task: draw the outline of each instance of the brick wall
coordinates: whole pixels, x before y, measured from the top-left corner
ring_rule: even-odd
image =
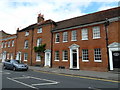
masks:
[[[53,54],[52,60],[53,64],[52,62],[53,67],[66,66],[64,67],[69,68],[70,64],[70,49],[68,47],[73,44],[76,44],[80,46],[79,50],[79,54],[80,58],[79,56],[80,69],[83,70],[90,70],[103,71],[107,71],[108,69],[108,61],[106,45],[105,34],[105,28],[103,24],[98,25],[96,26],[100,26],[101,30],[100,29],[101,33],[101,38],[97,39],[93,39],[92,31],[92,27],[94,26],[84,27],[84,28],[88,28],[88,40],[81,40],[82,36],[81,38],[81,29],[83,28],[78,28],[69,30],[67,30],[68,34],[68,42],[63,43],[62,40],[62,33],[64,32],[56,32],[59,33],[60,33],[60,43],[55,43],[55,34],[57,33],[54,33],[53,36],[53,40],[54,38],[53,43],[54,41],[53,46],[53,51],[52,55]],[[108,30],[109,44],[114,42],[118,42],[118,22],[113,22],[108,26]],[[94,49],[96,48],[101,48],[102,56],[102,62],[94,62]],[[82,49],[88,49],[89,58],[89,62],[82,62],[82,57],[81,59],[82,53]],[[68,61],[66,62],[62,61],[62,50],[68,50]],[[71,31],[73,30],[77,30],[77,41],[71,41]],[[59,51],[60,57],[60,61],[54,61],[55,55],[54,55],[57,50]]]

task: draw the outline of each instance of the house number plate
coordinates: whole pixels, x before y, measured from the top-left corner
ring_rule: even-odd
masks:
[[[119,53],[114,53],[113,55],[115,56],[119,56]]]

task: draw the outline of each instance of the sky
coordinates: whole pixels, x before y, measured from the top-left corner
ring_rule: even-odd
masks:
[[[120,0],[0,0],[0,31],[2,30],[10,34],[15,34],[18,27],[20,30],[32,24],[37,23],[37,17],[39,13],[43,14],[45,19],[46,20],[51,19],[56,22],[75,17],[80,16],[87,14],[92,13],[103,10],[116,7],[118,6],[118,2],[120,2]]]

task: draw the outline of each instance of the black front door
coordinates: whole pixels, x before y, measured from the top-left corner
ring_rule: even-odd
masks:
[[[76,68],[77,66],[77,53],[73,53],[73,68]]]
[[[113,68],[120,68],[120,51],[116,51],[112,53],[113,55]]]

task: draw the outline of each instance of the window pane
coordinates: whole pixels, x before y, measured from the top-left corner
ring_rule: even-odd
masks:
[[[82,52],[82,60],[89,60],[88,55],[88,49],[83,49]]]
[[[39,28],[37,33],[42,33],[42,28]]]
[[[42,41],[41,37],[40,39],[39,37],[37,40],[37,46],[41,45]]]
[[[60,40],[59,33],[56,33],[55,42],[59,42]]]
[[[28,39],[27,41],[26,39],[24,48],[27,49],[28,47]]]
[[[25,36],[28,36],[29,35],[29,31],[27,31],[26,33],[25,31]]]
[[[55,51],[55,60],[59,60],[59,51]]]
[[[96,26],[98,27],[93,27],[93,38],[100,38],[100,27]]]
[[[77,39],[77,33],[75,29],[73,32],[72,30],[72,41],[76,41]]]
[[[12,48],[14,45],[14,40],[12,40]]]
[[[5,42],[5,44],[4,48],[8,47],[7,46],[7,42]]]
[[[68,52],[69,51],[65,50],[63,52],[63,60],[68,60]]]
[[[67,32],[63,32],[63,42],[68,41],[68,33]]]
[[[40,62],[41,58],[40,53],[37,53],[36,56],[36,60],[39,60]]]
[[[86,29],[82,29],[82,40],[88,40],[88,30]]]
[[[4,44],[6,43],[2,42],[2,44],[1,48],[4,48]]]
[[[24,60],[28,60],[28,54],[26,53],[24,53]]]
[[[95,59],[96,60],[101,60],[101,49],[99,48],[95,49],[94,48],[94,52],[95,56],[94,55]]]
[[[10,40],[8,43],[8,47],[10,47]]]

